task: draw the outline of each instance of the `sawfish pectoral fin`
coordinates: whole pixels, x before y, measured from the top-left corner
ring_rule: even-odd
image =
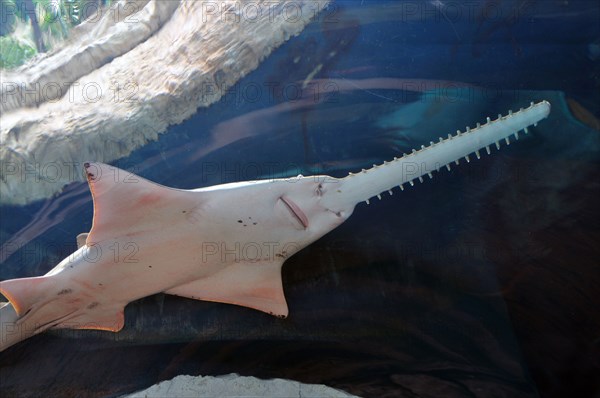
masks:
[[[85,238],[87,244],[90,245],[127,234],[134,242],[138,233],[162,228],[167,222],[171,224],[186,220],[189,215],[190,210],[198,205],[200,194],[189,191],[169,188],[147,180],[132,173],[101,163],[86,162],[84,166],[94,203],[94,213],[91,231]],[[81,244],[83,237],[77,240]]]
[[[239,262],[228,266],[222,270],[205,278],[200,279],[169,289],[164,293],[200,300],[218,302],[248,307],[280,317],[288,317],[288,308],[283,289],[281,274],[282,261],[263,262]]]

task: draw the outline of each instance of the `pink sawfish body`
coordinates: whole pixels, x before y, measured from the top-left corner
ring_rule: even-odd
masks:
[[[10,301],[0,307],[1,329],[0,351],[24,339],[50,328],[97,329],[119,331],[124,325],[124,308],[129,302],[160,292],[196,299],[241,305],[283,317],[288,314],[281,278],[281,266],[287,258],[344,222],[352,213],[356,204],[389,191],[393,188],[432,176],[434,172],[474,153],[479,158],[479,151],[503,140],[508,143],[509,137],[548,116],[551,104],[544,101],[485,124],[439,141],[412,153],[341,179],[325,176],[298,177],[233,183],[192,190],[181,190],[164,187],[119,169],[101,163],[86,163],[85,168],[94,203],[93,227],[81,247],[44,276],[0,281],[0,292]]]

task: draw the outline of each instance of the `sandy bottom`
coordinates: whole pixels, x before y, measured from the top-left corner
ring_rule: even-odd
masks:
[[[338,398],[357,397],[344,392],[322,385],[305,384],[295,381],[280,379],[263,380],[252,377],[243,377],[236,374],[231,374],[217,377],[207,376],[178,376],[170,380],[159,383],[145,390],[121,397],[124,398],[156,398],[173,397],[177,398],[190,397],[198,398],[203,397],[241,398],[264,397],[293,398],[291,397]]]

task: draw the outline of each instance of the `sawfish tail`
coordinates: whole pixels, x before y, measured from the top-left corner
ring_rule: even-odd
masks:
[[[487,117],[487,122],[472,129],[468,128],[463,132],[459,131],[453,136],[449,133],[446,139],[440,138],[438,142],[430,142],[429,146],[425,146],[401,157],[355,174],[351,173],[346,177],[339,180],[338,194],[324,199],[332,201],[331,206],[342,203],[349,207],[364,201],[368,204],[371,198],[376,197],[381,198],[381,193],[387,191],[391,193],[392,188],[399,187],[403,191],[406,184],[413,186],[416,180],[423,181],[423,177],[432,178],[434,172],[444,168],[450,169],[452,163],[459,164],[459,160],[464,158],[469,163],[473,154],[479,159],[481,150],[485,150],[490,155],[490,146],[495,145],[498,150],[502,141],[509,145],[511,136],[518,140],[520,131],[528,132],[527,128],[545,118],[549,115],[551,107],[549,102],[541,101],[517,112],[510,111],[506,116],[499,115],[495,121]]]

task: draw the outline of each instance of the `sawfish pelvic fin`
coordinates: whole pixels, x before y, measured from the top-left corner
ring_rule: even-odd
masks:
[[[281,317],[289,315],[282,284],[281,268],[286,259],[344,222],[352,213],[357,204],[392,190],[423,178],[464,158],[468,162],[473,153],[479,158],[481,149],[489,152],[489,146],[509,139],[548,116],[551,104],[543,101],[529,107],[466,130],[401,157],[344,178],[316,176],[241,182],[190,190],[168,188],[108,165],[97,163],[86,163],[85,168],[94,204],[94,216],[91,231],[78,237],[78,250],[62,261],[44,276],[0,281],[0,292],[11,302],[0,306],[1,335],[0,351],[26,338],[50,328],[98,329],[116,331],[124,326],[123,308],[130,302],[160,292],[201,300],[221,302],[252,308]]]

